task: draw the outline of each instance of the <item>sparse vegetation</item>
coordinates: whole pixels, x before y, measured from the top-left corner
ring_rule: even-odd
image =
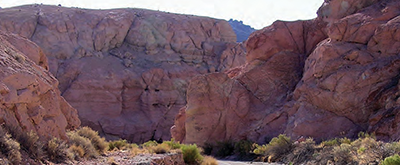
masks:
[[[107,150],[108,144],[105,140],[105,139],[100,137],[97,132],[88,127],[83,127],[79,129],[76,132],[79,136],[84,137],[90,140],[92,144],[99,154],[102,154]]]
[[[279,135],[278,137],[272,139],[270,143],[265,145],[257,145],[253,152],[254,153],[259,155],[258,160],[264,161],[298,164],[376,164],[383,163],[385,158],[394,155],[393,159],[389,159],[388,162],[394,162],[396,154],[399,154],[400,150],[400,143],[398,142],[386,143],[376,140],[373,134],[360,133],[358,139],[352,140],[348,138],[337,138],[329,140],[316,144],[313,139],[306,139],[305,141],[297,142],[291,142],[289,138],[283,135]]]
[[[7,133],[0,126],[0,150],[2,154],[6,156],[9,161],[13,164],[19,164],[21,161],[22,160],[20,150],[20,145],[18,142],[11,138],[11,135]]]
[[[66,142],[56,138],[52,138],[54,139],[49,140],[45,146],[45,150],[47,154],[48,159],[53,162],[58,163],[62,163],[68,160],[68,148]]]

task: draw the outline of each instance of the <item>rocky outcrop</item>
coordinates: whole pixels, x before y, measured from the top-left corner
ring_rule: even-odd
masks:
[[[240,21],[231,19],[228,21],[232,28],[236,34],[237,38],[237,42],[243,42],[247,40],[251,33],[252,33],[256,30],[255,29],[248,25],[243,24],[243,21]]]
[[[222,71],[244,64],[244,46],[236,43],[236,36],[227,22],[223,20],[137,9],[92,10],[39,5],[24,6],[0,10],[0,29],[19,34],[37,43],[48,57],[48,61],[50,70],[60,82],[59,87],[63,96],[72,106],[78,110],[82,124],[93,128],[110,139],[117,138],[125,138],[133,142],[143,142],[151,139],[160,140],[170,139],[170,128],[179,109],[186,104],[186,90],[190,79],[195,75]]]
[[[60,95],[58,88],[58,82],[47,69],[47,63],[46,58],[41,49],[34,43],[26,39],[14,35],[6,34],[0,31],[0,64],[1,68],[0,81],[0,124],[17,128],[21,131],[35,131],[41,138],[48,139],[54,137],[66,139],[66,130],[78,128],[80,123],[76,109],[72,108]]]
[[[400,140],[400,135],[398,130],[399,88],[400,67],[399,63],[398,34],[400,10],[400,2],[392,0],[381,1],[367,0],[360,1],[346,0],[332,0],[325,2],[318,12],[318,18],[308,21],[285,22],[277,21],[272,25],[252,34],[246,42],[246,64],[222,73],[215,73],[199,76],[193,79],[189,85],[186,110],[177,117],[174,129],[173,136],[185,142],[202,144],[226,140],[240,140],[245,139],[263,143],[282,132],[296,139],[302,136],[321,140],[334,137],[355,137],[359,131],[374,132],[380,140]]]

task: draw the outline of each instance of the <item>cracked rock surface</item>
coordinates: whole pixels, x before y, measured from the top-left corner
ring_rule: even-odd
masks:
[[[159,140],[167,140],[171,137],[170,128],[180,108],[186,104],[186,90],[190,79],[196,75],[224,71],[243,64],[245,60],[245,46],[236,42],[236,36],[227,21],[210,18],[159,12],[150,10],[136,9],[93,10],[41,5],[29,5],[0,10],[0,30],[18,34],[30,39],[42,48],[48,59],[48,68],[60,82],[59,87],[63,96],[72,106],[78,110],[82,125],[89,126],[98,131],[109,139],[123,138],[139,143],[152,139]]]

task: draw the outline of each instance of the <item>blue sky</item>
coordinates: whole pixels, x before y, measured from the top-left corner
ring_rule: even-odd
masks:
[[[258,29],[269,25],[276,20],[287,20],[287,21],[303,19],[311,19],[316,17],[316,11],[322,4],[324,0],[201,0],[203,1],[195,0],[17,0],[5,0],[0,2],[0,6],[2,8],[27,4],[39,3],[48,4],[61,4],[68,7],[76,7],[98,9],[123,8],[129,7],[134,8],[142,8],[179,13],[213,17],[215,18],[228,19],[232,18],[234,19],[241,20],[246,24],[248,24]]]

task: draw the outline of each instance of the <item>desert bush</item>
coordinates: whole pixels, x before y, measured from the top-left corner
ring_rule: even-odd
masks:
[[[130,148],[130,150],[131,156],[135,156],[139,154],[149,153],[149,151],[145,149],[143,149],[139,148],[137,145]]]
[[[217,157],[224,157],[229,156],[233,154],[235,149],[235,145],[232,141],[228,140],[227,141],[217,142],[215,147],[213,148],[217,149],[216,154]]]
[[[201,165],[218,165],[218,161],[214,158],[210,156],[204,156],[204,158],[201,163]]]
[[[97,151],[89,139],[85,137],[83,137],[78,134],[74,131],[70,131],[72,132],[67,132],[67,136],[69,137],[70,143],[71,145],[75,145],[82,148],[84,152],[84,153],[81,157],[81,154],[76,154],[74,155],[78,155],[82,158],[95,158],[98,156],[98,152]]]
[[[55,138],[54,138],[50,140],[49,140],[45,146],[46,147],[44,147],[47,154],[48,159],[53,162],[58,163],[62,163],[68,160],[68,148],[65,142],[59,139]]]
[[[265,151],[264,155],[268,156],[268,161],[277,161],[281,159],[285,156],[290,152],[291,152],[293,148],[293,144],[290,138],[285,135],[282,134],[277,137],[273,138],[269,143],[270,144],[266,145]]]
[[[336,146],[340,145],[340,144],[337,138],[335,138],[333,139],[321,142],[322,145],[325,146]]]
[[[182,146],[181,145],[180,143],[175,141],[176,140],[172,138],[170,141],[164,141],[163,144],[165,144],[169,146],[171,150],[172,149],[178,149]]]
[[[352,142],[352,140],[346,137],[342,138],[339,139],[340,144],[351,144]]]
[[[346,143],[344,143],[339,146],[334,147],[333,151],[334,161],[338,163],[339,164],[350,164],[354,163],[352,152],[353,149],[351,145]]]
[[[169,145],[164,143],[162,144],[157,144],[159,145],[149,147],[150,152],[158,154],[162,154],[170,152],[171,149]]]
[[[369,134],[365,132],[359,132],[358,135],[359,140],[360,139],[367,138],[371,138],[376,140],[376,137],[374,133],[370,134]]]
[[[157,142],[153,140],[154,141],[148,141],[142,144],[141,146],[144,148],[153,147],[158,145],[158,143]]]
[[[99,136],[97,132],[88,127],[82,127],[76,131],[77,134],[90,140],[93,145],[98,152],[100,154],[104,153],[109,145],[105,140],[105,139]]]
[[[237,154],[239,154],[239,156],[243,156],[248,155],[254,150],[254,143],[250,141],[246,140],[241,140],[237,142],[236,142],[234,146],[234,152]]]
[[[84,149],[82,147],[75,144],[74,144],[68,148],[68,157],[72,160],[77,160],[84,157],[85,153]]]
[[[109,147],[108,145],[108,150],[111,151],[115,149],[122,150],[130,148],[131,143],[130,145],[126,140],[119,139],[121,140],[117,140],[109,142],[108,141]]]
[[[8,160],[11,161],[12,164],[20,164],[22,159],[21,157],[20,148],[20,144],[16,141],[13,139],[12,139],[10,134],[6,133],[3,128],[0,127],[0,150],[3,155],[5,155]]]
[[[315,150],[315,141],[311,138],[309,138],[304,141],[297,144],[295,146],[292,153],[289,154],[287,159],[295,164],[300,164],[304,163],[308,160],[314,159],[313,158]]]
[[[7,130],[15,140],[19,142],[20,144],[21,149],[27,152],[31,158],[39,160],[43,158],[43,152],[42,147],[43,149],[43,145],[39,140],[39,136],[33,131],[24,131],[20,128],[15,126],[6,126]]]
[[[391,156],[384,159],[381,163],[381,165],[399,165],[400,163],[400,156],[396,154],[396,155]]]
[[[194,164],[199,163],[203,160],[203,156],[199,153],[201,153],[201,149],[198,148],[196,144],[193,144],[189,145],[183,145],[182,144],[181,149],[183,156],[184,162],[187,164]]]

